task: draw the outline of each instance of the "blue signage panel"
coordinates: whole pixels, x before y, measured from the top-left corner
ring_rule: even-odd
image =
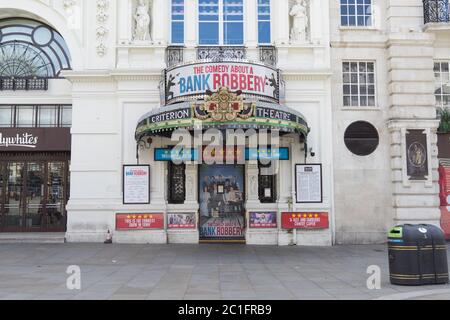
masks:
[[[284,148],[247,148],[246,151],[246,160],[289,160],[289,148]]]
[[[160,148],[156,148],[155,151],[154,157],[155,161],[193,161],[198,160],[198,150],[194,149],[182,149]]]
[[[199,157],[198,149],[182,149],[160,148],[156,148],[154,156],[155,161],[198,161]],[[282,148],[246,148],[245,155],[246,161],[255,160],[289,160],[289,148],[284,147]]]

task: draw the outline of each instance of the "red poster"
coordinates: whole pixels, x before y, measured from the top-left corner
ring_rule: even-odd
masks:
[[[329,228],[329,217],[328,213],[310,212],[292,212],[288,213],[282,213],[282,229],[325,229]]]
[[[146,214],[116,214],[116,230],[137,230],[160,229],[164,229],[164,215],[160,213],[150,213]]]

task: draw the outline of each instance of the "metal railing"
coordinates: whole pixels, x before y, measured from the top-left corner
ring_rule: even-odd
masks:
[[[431,23],[446,23],[450,22],[449,19],[449,0],[423,0],[424,18],[424,24]]]
[[[202,46],[197,48],[197,60],[209,60],[213,61],[232,60],[245,60],[247,55],[245,47],[225,46]]]
[[[43,90],[43,91],[48,90],[48,78],[0,78],[0,91],[15,91],[22,90],[26,91]]]

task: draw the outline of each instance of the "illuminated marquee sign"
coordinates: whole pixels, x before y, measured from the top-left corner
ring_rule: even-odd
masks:
[[[222,87],[226,87],[233,91],[242,91],[243,96],[252,97],[258,97],[264,100],[279,103],[279,94],[280,74],[279,70],[265,65],[246,62],[200,62],[179,66],[175,66],[166,70],[165,82],[166,92],[166,103],[168,104],[183,100],[188,97],[199,98],[203,97],[207,91],[215,92]]]

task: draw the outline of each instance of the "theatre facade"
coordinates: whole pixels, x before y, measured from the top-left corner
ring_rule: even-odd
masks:
[[[385,41],[380,38],[374,57],[370,49],[354,51],[348,48],[361,46],[364,36],[344,25],[357,5],[372,5],[366,0],[349,9],[349,2],[322,0],[66,0],[57,1],[8,0],[0,4],[0,233],[57,232],[68,242],[103,242],[111,236],[114,243],[204,243],[225,242],[268,245],[331,245],[339,243],[376,243],[385,241],[386,229],[398,222],[438,222],[437,181],[435,130],[437,123],[427,105],[416,115],[402,95],[389,100]],[[402,105],[390,108],[388,100]],[[414,100],[423,102],[418,94]]]

